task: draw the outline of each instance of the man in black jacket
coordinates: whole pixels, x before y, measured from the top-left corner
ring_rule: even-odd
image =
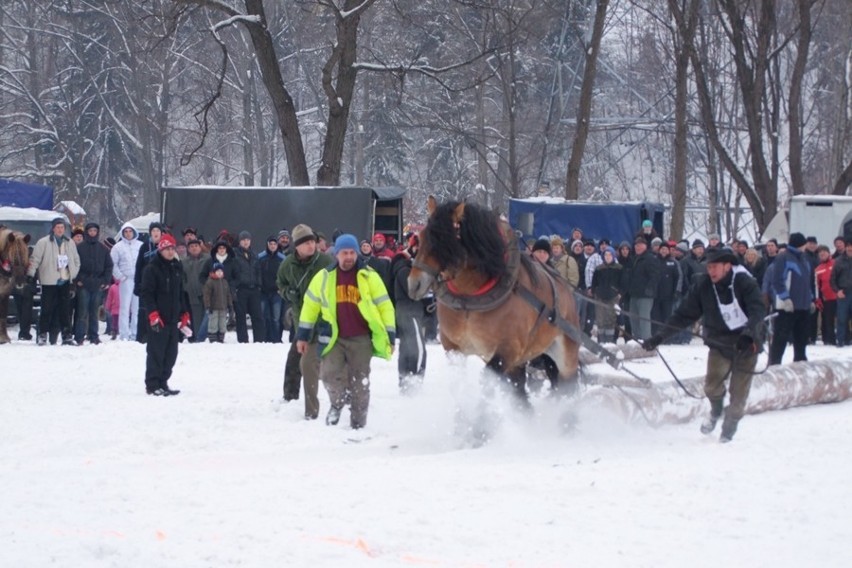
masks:
[[[667,321],[662,331],[644,342],[643,347],[648,350],[654,350],[669,336],[703,318],[705,344],[710,348],[704,389],[711,406],[710,412],[701,426],[701,433],[710,434],[725,411],[720,439],[723,443],[730,442],[744,413],[758,354],[762,351],[763,335],[763,321],[766,311],[756,280],[743,267],[738,266],[736,256],[729,248],[711,250],[706,264],[707,274],[699,275],[681,304]],[[726,409],[723,404],[726,392],[725,381],[730,375],[730,401]]]
[[[189,329],[190,321],[189,308],[183,286],[184,273],[180,262],[177,258],[175,238],[171,235],[166,233],[159,239],[156,257],[144,268],[140,290],[140,297],[147,307],[147,316],[145,322],[150,328],[146,348],[147,355],[145,381],[146,391],[149,395],[162,396],[178,395],[180,391],[169,388],[168,382],[177,358],[179,336],[184,328]]]
[[[652,336],[651,325],[651,315],[660,276],[660,264],[658,260],[650,251],[644,238],[639,236],[634,239],[634,249],[635,253],[627,287],[629,302],[632,333],[635,338],[644,340]]]
[[[248,331],[246,318],[247,314],[251,319],[254,343],[265,342],[266,334],[261,305],[261,283],[260,264],[257,257],[251,250],[251,234],[247,231],[242,231],[239,235],[239,245],[234,251],[237,270],[237,278],[235,283],[236,293],[235,309],[237,338],[239,343],[248,343]]]
[[[148,310],[144,303],[141,293],[141,283],[144,270],[148,265],[157,255],[157,250],[158,244],[163,234],[162,225],[157,222],[152,222],[149,226],[148,240],[142,244],[137,256],[134,277],[134,285],[133,294],[140,297],[137,322],[136,339],[139,343],[146,343],[149,326],[147,324],[147,316]]]
[[[75,280],[76,288],[76,309],[75,340],[78,345],[82,345],[86,337],[92,345],[100,344],[98,329],[99,325],[98,310],[103,302],[104,294],[111,284],[113,265],[109,249],[99,239],[99,225],[90,221],[85,227],[84,241],[76,247],[80,258],[80,269]]]

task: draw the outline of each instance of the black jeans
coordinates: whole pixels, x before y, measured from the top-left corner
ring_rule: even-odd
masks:
[[[39,322],[38,331],[40,335],[46,334],[50,331],[51,321],[55,314],[58,316],[58,320],[63,339],[71,339],[70,292],[71,287],[70,283],[59,286],[55,285],[43,285],[41,297],[41,310],[39,318]]]
[[[146,391],[150,393],[159,388],[168,388],[168,381],[171,376],[173,368],[177,358],[179,337],[182,335],[175,324],[169,324],[156,332],[152,331],[147,332],[146,351],[147,355],[145,377]]]
[[[261,293],[259,288],[239,288],[237,292],[236,301],[234,306],[236,318],[236,329],[238,342],[243,343],[248,343],[248,331],[246,317],[247,315],[251,317],[253,336],[253,342],[264,342],[266,338],[264,321],[261,304]]]
[[[781,311],[775,321],[775,331],[769,354],[769,365],[780,364],[788,342],[792,335],[794,354],[794,361],[807,361],[806,352],[810,319],[810,310],[796,310],[792,312]]]

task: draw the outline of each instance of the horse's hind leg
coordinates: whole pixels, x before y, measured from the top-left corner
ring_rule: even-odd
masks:
[[[548,371],[548,377],[551,381],[552,391],[564,396],[574,396],[577,392],[579,384],[579,348],[564,335],[556,339],[546,352],[554,364]]]
[[[7,320],[9,301],[9,296],[5,295],[0,296],[0,344],[8,343],[11,341],[7,333]]]
[[[486,367],[493,372],[505,383],[511,388],[516,400],[522,409],[528,409],[530,406],[526,389],[526,365],[522,364],[515,367],[507,369],[504,358],[497,355],[488,362]]]

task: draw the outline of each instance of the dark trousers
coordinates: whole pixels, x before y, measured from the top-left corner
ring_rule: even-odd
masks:
[[[14,288],[13,295],[15,299],[15,304],[18,312],[17,315],[19,323],[19,338],[29,335],[33,322],[32,323],[33,300],[34,296],[33,287],[28,284],[21,288]]]
[[[656,298],[653,305],[651,314],[652,322],[652,334],[660,333],[664,330],[661,324],[665,322],[672,313],[674,309],[675,301],[673,298],[668,299]]]
[[[77,287],[76,292],[76,312],[77,316],[75,324],[74,335],[78,343],[82,342],[86,337],[92,342],[99,340],[98,327],[99,329],[98,310],[102,304],[103,294],[102,290],[90,291],[82,287]]]
[[[140,297],[139,301],[136,337],[137,342],[144,344],[147,342],[148,330],[149,330],[148,311],[144,305],[144,303]]]
[[[848,291],[846,297],[837,299],[837,315],[836,336],[837,344],[844,347],[849,338],[848,331],[848,324],[852,316],[852,291]]]
[[[823,308],[821,312],[821,331],[823,343],[825,345],[836,345],[836,334],[835,330],[837,310],[837,300],[823,300]]]
[[[281,343],[281,309],[282,299],[277,292],[269,292],[265,293],[261,293],[261,306],[266,334],[265,341],[273,343]]]
[[[426,363],[425,329],[420,315],[405,313],[397,312],[396,324],[399,341],[398,364],[399,379],[414,375],[422,377],[425,373]]]
[[[806,352],[810,315],[809,310],[796,310],[792,312],[781,311],[776,319],[774,334],[769,354],[769,365],[775,365],[781,363],[788,341],[792,337],[794,352],[794,361],[807,361]]]
[[[243,343],[248,343],[248,332],[246,316],[251,316],[253,336],[253,342],[263,342],[266,337],[261,305],[261,291],[257,288],[240,288],[237,292],[237,296],[235,304],[236,328],[238,342]]]
[[[285,366],[285,373],[283,387],[283,397],[287,400],[295,400],[299,398],[301,378],[301,373],[300,364],[302,356],[298,352],[296,348],[297,342],[292,340],[287,356]]]
[[[71,285],[66,284],[61,286],[53,285],[43,285],[41,297],[41,310],[39,318],[39,334],[46,334],[51,328],[51,321],[55,315],[58,319],[59,327],[64,339],[71,339],[70,293]]]
[[[164,327],[157,332],[151,331],[147,334],[146,349],[147,356],[146,360],[145,383],[147,393],[160,388],[168,388],[168,381],[171,376],[173,368],[177,358],[179,337],[182,335],[175,324],[171,324]]]

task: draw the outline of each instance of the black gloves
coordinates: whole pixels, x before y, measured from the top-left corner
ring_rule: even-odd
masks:
[[[756,348],[754,340],[752,337],[746,334],[741,334],[737,339],[736,344],[736,348],[737,352],[747,354],[756,353]]]
[[[656,334],[642,342],[642,346],[645,350],[649,351],[653,351],[663,342],[664,338],[660,334]]]

